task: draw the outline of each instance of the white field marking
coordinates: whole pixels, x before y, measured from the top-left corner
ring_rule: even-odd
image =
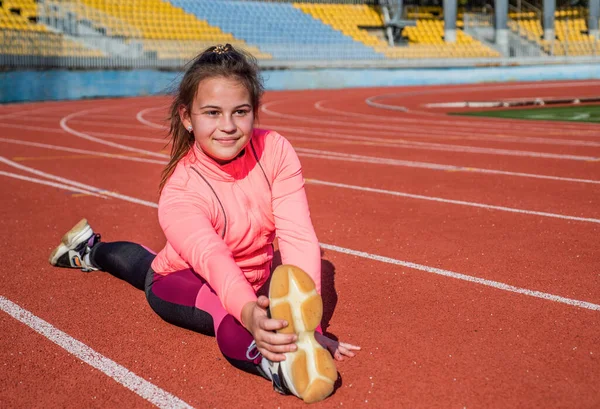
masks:
[[[327,101],[319,101],[314,104],[315,109],[322,112],[343,116],[367,119],[378,122],[383,121],[389,123],[397,122],[404,124],[414,124],[414,129],[422,129],[423,125],[427,125],[427,130],[437,129],[446,130],[447,125],[455,126],[459,125],[463,128],[473,128],[479,132],[492,132],[498,130],[507,130],[514,131],[514,126],[509,128],[505,125],[493,121],[485,122],[466,121],[459,116],[456,121],[450,120],[447,114],[433,113],[425,113],[436,116],[436,120],[424,120],[423,118],[405,117],[402,118],[358,113],[347,111],[343,111],[331,108],[326,108],[322,105]],[[560,124],[557,131],[557,126],[545,126],[538,124],[523,124],[522,127],[525,127],[527,132],[531,132],[560,135],[564,135],[563,125],[570,129],[571,124]],[[590,132],[593,136],[597,136],[597,130],[587,130],[577,129],[578,132],[583,131],[586,135]],[[417,111],[410,109],[408,113],[418,113],[421,111]],[[410,129],[410,125],[408,125],[402,130]],[[441,117],[445,119],[438,119]]]
[[[568,155],[528,151],[491,148],[483,148],[471,146],[465,146],[412,141],[398,140],[398,139],[390,143],[377,143],[372,145],[379,146],[383,146],[400,148],[405,149],[419,149],[424,150],[458,152],[484,154],[507,156],[528,157],[561,160],[592,161],[600,161],[600,157],[593,157],[574,155]],[[345,140],[302,137],[296,137],[296,138],[310,141],[340,143]],[[344,141],[347,143],[350,141]]]
[[[106,197],[96,193],[90,191],[66,184],[56,183],[41,179],[29,177],[22,175],[10,172],[0,171],[0,175],[10,177],[17,179],[39,184],[50,186],[60,189],[66,190],[72,192],[76,192],[97,197],[104,199],[108,199]]]
[[[453,272],[410,262],[402,261],[386,257],[349,249],[320,242],[320,246],[330,250],[391,264],[401,265],[406,267],[472,282],[502,290],[513,292],[579,307],[595,310],[600,310],[600,305],[593,304],[588,302],[570,299],[547,293],[515,287],[504,283],[483,279],[476,277]],[[158,209],[158,204],[124,195],[119,195],[119,199]],[[98,191],[101,189],[91,186],[89,187]],[[74,184],[79,182],[72,181]]]
[[[0,142],[47,149],[70,152],[91,156],[104,157],[139,162],[152,163],[164,165],[168,163],[168,161],[145,158],[141,158],[126,156],[118,154],[113,154],[88,150],[73,148],[62,146],[31,142],[0,137]],[[61,133],[64,131],[54,130]]]
[[[540,119],[554,119],[555,117],[554,115],[550,114],[535,114],[534,115],[530,115],[526,116],[529,118]]]
[[[448,277],[478,284],[510,292],[516,293],[582,308],[598,311],[600,311],[600,305],[584,301],[567,298],[547,293],[513,286],[505,283],[467,275],[451,271],[400,260],[341,247],[320,242],[320,246],[325,249],[345,254],[372,260],[384,263],[396,265]]]
[[[567,182],[600,184],[600,181],[595,180],[561,177],[556,176],[535,174],[468,167],[462,166],[400,160],[349,154],[331,151],[318,150],[296,147],[295,149],[300,157],[320,158],[348,162],[354,162],[367,163],[429,169],[430,170],[464,172],[470,172],[501,175],[507,176],[526,177]],[[78,149],[60,146],[21,141],[12,139],[0,138],[0,142],[12,143],[20,145],[31,146],[55,150],[71,152],[94,156],[98,156],[116,159],[165,165],[169,162],[157,160],[146,158],[139,158],[120,155],[116,154],[100,153],[95,151]]]
[[[334,160],[351,162],[370,163],[377,164],[430,169],[431,170],[459,172],[469,172],[510,176],[535,178],[540,179],[560,181],[596,184],[600,184],[600,180],[595,180],[572,178],[517,172],[504,171],[488,169],[457,166],[423,162],[419,162],[358,155],[296,147],[295,149],[300,157],[305,157],[320,158]]]
[[[0,295],[0,309],[18,321],[24,324],[87,364],[98,370],[141,397],[161,409],[192,409],[194,408],[181,399],[153,384],[112,360],[104,356],[88,346],[55,327],[51,324],[19,306],[15,303]]]
[[[334,187],[389,195],[414,199],[431,201],[466,206],[516,213],[563,219],[576,221],[596,223],[600,224],[600,219],[579,217],[545,212],[534,211],[508,207],[484,204],[484,203],[471,202],[458,200],[446,199],[438,197],[419,195],[396,191],[365,187],[340,183],[331,182],[314,179],[305,179],[306,183]]]
[[[155,123],[145,119],[144,115],[149,112],[161,109],[165,109],[168,107],[153,107],[151,108],[147,108],[140,111],[136,114],[136,119],[141,123],[147,126],[158,129],[169,129],[167,126]]]
[[[169,158],[169,155],[157,152],[154,152],[142,149],[135,148],[128,146],[104,140],[99,138],[93,137],[85,133],[74,130],[67,125],[67,122],[71,119],[81,115],[85,115],[90,113],[95,110],[83,110],[71,114],[64,117],[60,120],[60,124],[61,128],[70,133],[81,138],[102,144],[110,146],[129,151],[141,153],[151,156],[165,158]]]
[[[576,120],[589,119],[590,115],[589,113],[580,113],[582,114],[577,114],[572,116],[570,119],[572,120]]]
[[[143,200],[124,195],[86,184],[41,171],[37,169],[22,165],[0,156],[0,161],[8,165],[24,171],[32,173],[52,180],[60,181],[62,186],[71,186],[81,188],[87,191],[96,193],[102,195],[111,197],[151,207],[157,208],[158,206],[156,203]]]
[[[387,131],[369,131],[370,136],[345,133],[341,130],[337,129],[338,132],[323,132],[314,128],[295,127],[275,125],[271,126],[264,124],[265,128],[284,131],[301,132],[305,134],[328,136],[350,139],[359,139],[381,141],[388,143],[394,143],[397,139],[385,138],[374,138],[373,135],[381,135],[393,137],[401,136],[405,138],[422,138],[456,140],[491,141],[511,143],[540,144],[574,146],[579,146],[600,147],[600,142],[566,139],[560,139],[536,137],[517,137],[500,134],[486,134],[480,133],[476,135],[460,132],[454,132],[447,130],[428,130],[421,127],[403,127],[401,131],[397,130],[395,132]]]

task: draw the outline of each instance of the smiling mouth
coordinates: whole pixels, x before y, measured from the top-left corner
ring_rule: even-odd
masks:
[[[240,138],[236,138],[238,137],[234,138],[222,138],[214,139],[217,143],[225,145],[232,145],[236,143]]]

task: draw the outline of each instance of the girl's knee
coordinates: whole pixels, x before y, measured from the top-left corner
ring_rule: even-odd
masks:
[[[260,356],[254,351],[249,351],[254,340],[250,332],[246,329],[231,315],[227,315],[223,319],[217,330],[216,336],[218,345],[224,356],[231,359],[257,363],[260,361]]]

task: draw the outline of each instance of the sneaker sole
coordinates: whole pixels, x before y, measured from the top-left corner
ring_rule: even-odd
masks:
[[[338,376],[336,367],[331,354],[316,341],[313,333],[320,323],[323,311],[322,299],[316,291],[315,284],[309,275],[300,268],[289,265],[281,265],[275,269],[272,276],[269,293],[271,318],[287,320],[289,325],[277,332],[282,333],[294,333],[298,334],[297,351],[286,353],[286,360],[279,363],[287,385],[292,393],[301,398],[307,403],[311,403],[323,400],[333,392],[334,384]]]
[[[49,261],[51,265],[56,265],[60,257],[65,253],[74,248],[76,243],[77,243],[83,238],[91,235],[93,232],[86,219],[82,219],[62,237],[61,242],[52,252],[50,256]]]

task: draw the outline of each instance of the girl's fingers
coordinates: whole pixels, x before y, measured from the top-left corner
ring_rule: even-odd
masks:
[[[288,324],[285,320],[267,319],[266,319],[261,322],[260,326],[262,330],[269,331],[274,331],[285,328]]]
[[[261,341],[267,344],[276,345],[293,345],[295,341],[296,343],[297,337],[295,334],[280,334],[268,332],[265,332],[263,337],[261,337]]]
[[[361,350],[361,347],[346,343],[339,343],[339,345],[344,347],[345,348],[349,350]]]
[[[269,304],[269,300],[267,297],[263,296],[259,296],[257,300],[257,305],[262,308],[265,309],[267,308]]]
[[[285,360],[285,355],[277,353],[270,352],[269,350],[263,348],[259,348],[259,351],[263,357],[273,362],[279,362]]]
[[[281,353],[293,352],[297,350],[297,348],[296,344],[283,344],[279,345],[275,344],[271,344],[264,342],[261,345],[261,347],[273,353]]]

